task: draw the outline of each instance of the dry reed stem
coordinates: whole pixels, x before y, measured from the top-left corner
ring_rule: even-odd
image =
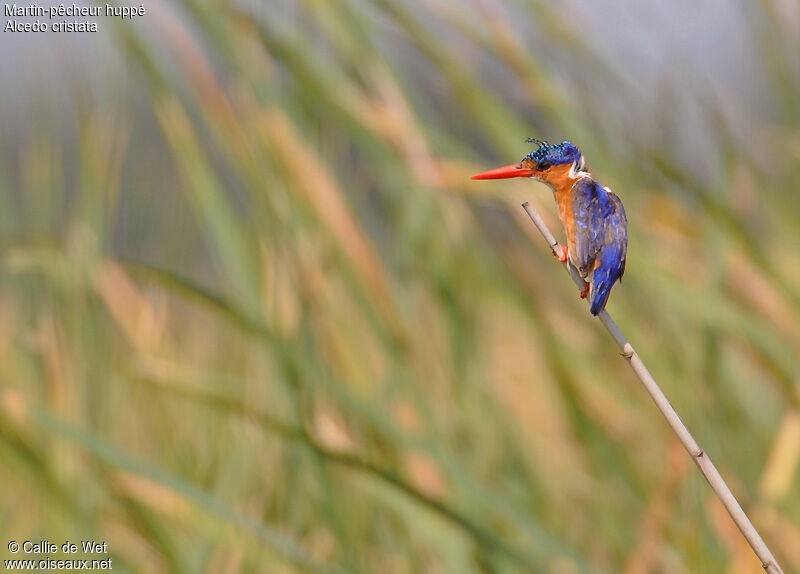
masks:
[[[768,574],[783,574],[783,571],[705,451],[701,449],[643,362],[607,311],[602,310],[597,317],[615,340],[622,352],[622,356],[626,359],[675,433],[698,467],[760,560],[763,567]],[[548,243],[553,252],[561,256],[564,249],[556,240],[538,213],[529,203],[525,202],[521,205],[539,231]],[[574,267],[566,260],[563,264],[578,287],[583,288],[584,282]]]

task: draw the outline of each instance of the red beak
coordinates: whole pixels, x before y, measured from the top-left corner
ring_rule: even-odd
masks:
[[[472,176],[471,179],[475,180],[498,179],[502,179],[520,177],[529,177],[535,173],[536,170],[520,168],[519,163],[506,166],[491,170]]]

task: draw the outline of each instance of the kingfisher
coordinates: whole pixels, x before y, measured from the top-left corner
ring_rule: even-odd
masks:
[[[611,190],[594,180],[579,149],[569,141],[553,144],[530,137],[526,142],[537,144],[537,149],[523,157],[519,163],[498,168],[472,176],[474,180],[528,177],[547,184],[553,191],[558,207],[559,216],[567,237],[567,245],[562,247],[561,256],[554,251],[554,256],[564,263],[568,260],[577,270],[586,283],[580,294],[581,298],[589,297],[591,314],[596,316],[606,305],[612,288],[616,281],[621,280],[625,270],[627,250],[627,219],[622,202]]]

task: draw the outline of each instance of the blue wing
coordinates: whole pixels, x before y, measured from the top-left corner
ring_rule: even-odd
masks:
[[[594,316],[605,307],[612,286],[624,274],[627,251],[627,219],[621,200],[614,194],[589,178],[585,178],[576,183],[572,191],[572,203],[574,222],[574,246],[572,260],[584,280],[592,271],[591,312]]]
[[[616,281],[621,279],[625,270],[627,251],[627,221],[625,212],[621,202],[615,194],[609,192],[608,196],[614,206],[613,212],[604,220],[603,242],[598,253],[592,280],[590,313],[596,315],[605,308],[611,289]]]
[[[574,222],[574,233],[573,238],[574,246],[571,260],[584,279],[594,268],[596,258],[602,247],[605,239],[605,219],[613,214],[614,204],[610,199],[606,190],[599,184],[589,178],[583,178],[576,183],[571,191],[572,210]]]

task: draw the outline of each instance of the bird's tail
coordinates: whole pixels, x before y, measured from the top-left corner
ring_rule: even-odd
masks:
[[[606,253],[600,266],[593,272],[590,313],[595,316],[605,308],[610,295],[611,289],[621,274],[622,268],[622,263],[616,253]]]
[[[598,315],[599,312],[605,308],[611,291],[612,283],[608,282],[603,282],[601,283],[593,283],[591,300],[590,313],[594,316]],[[595,277],[597,274],[595,271]]]

